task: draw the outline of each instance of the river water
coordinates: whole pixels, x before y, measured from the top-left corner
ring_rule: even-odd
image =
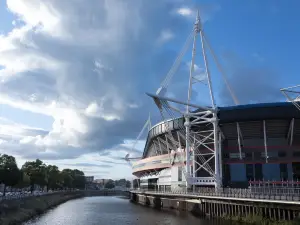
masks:
[[[60,205],[59,206],[36,218],[23,224],[24,225],[101,225],[145,225],[180,225],[184,224],[195,225],[225,225],[225,223],[203,220],[195,217],[189,213],[181,212],[174,210],[158,210],[132,203],[127,199],[116,197],[108,197],[89,197],[72,200]]]

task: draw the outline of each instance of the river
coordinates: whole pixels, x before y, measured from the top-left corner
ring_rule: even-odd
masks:
[[[84,197],[86,198],[77,199],[66,202],[38,217],[23,224],[24,225],[97,225],[101,224],[106,225],[121,225],[125,224],[132,225],[180,225],[184,224],[195,225],[225,225],[225,223],[216,222],[204,220],[195,217],[189,213],[179,212],[175,210],[157,210],[132,203],[127,199],[116,197]]]

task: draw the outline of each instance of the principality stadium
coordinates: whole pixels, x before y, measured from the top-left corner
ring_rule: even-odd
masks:
[[[286,102],[240,105],[237,98],[227,81],[223,70],[208,43],[200,22],[200,18],[198,14],[193,30],[186,43],[194,41],[189,80],[188,100],[184,102],[166,97],[168,83],[173,73],[169,73],[156,94],[148,94],[154,101],[162,117],[162,122],[150,127],[148,133],[142,157],[133,159],[127,155],[126,159],[132,167],[133,173],[138,179],[139,188],[149,189],[170,190],[203,186],[222,187],[247,187],[252,183],[263,181],[275,184],[281,184],[291,180],[296,181],[300,180],[300,112],[297,108],[298,104],[296,100],[299,96]],[[206,69],[206,77],[211,106],[203,106],[192,104],[190,100],[192,87],[198,79],[193,76],[196,51],[195,44],[198,36],[200,37],[202,49],[203,63]],[[236,106],[224,107],[218,107],[215,103],[210,75],[207,66],[206,48],[212,55],[218,68],[222,74],[228,89]],[[286,95],[289,89],[282,89],[281,91]],[[175,61],[173,67],[177,65]],[[149,126],[149,121],[145,124]],[[185,46],[183,51],[187,50]]]

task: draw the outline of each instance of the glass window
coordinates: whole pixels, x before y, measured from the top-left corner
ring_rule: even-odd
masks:
[[[178,181],[182,181],[182,167],[178,167]]]
[[[230,153],[229,156],[231,159],[235,159],[240,158],[240,153]],[[245,153],[243,152],[241,154],[243,159],[244,157],[245,159]]]
[[[278,152],[267,152],[268,157],[278,157]],[[265,152],[261,152],[261,157],[264,158],[265,158],[266,155]]]
[[[287,164],[282,164],[278,165],[280,166],[280,176],[281,180],[287,180],[288,179],[288,175]]]
[[[229,153],[225,153],[227,152],[223,153],[223,155],[224,159],[228,159],[229,157]]]
[[[250,180],[254,180],[254,174],[253,171],[254,173],[253,168],[253,164],[246,164],[246,175],[248,182]]]
[[[246,155],[246,159],[252,159],[252,152],[247,152]]]
[[[179,125],[178,123],[179,127],[184,127],[184,119],[182,118],[180,119],[179,120]]]
[[[300,163],[298,162],[294,162],[292,163],[293,175],[293,179],[295,180],[299,180],[300,178]]]
[[[174,122],[174,129],[178,129],[178,119],[175,119]]]
[[[300,157],[300,151],[295,151],[297,152],[293,152],[293,156],[298,157]]]
[[[280,157],[286,157],[287,154],[285,153],[287,152],[281,151],[278,153],[279,158]]]
[[[173,121],[169,121],[168,123],[168,127],[171,131],[172,130],[174,129],[173,125]]]
[[[255,164],[255,179],[258,180],[262,180],[263,178],[262,168],[262,164]]]
[[[164,123],[160,126],[162,126],[162,133],[165,133],[166,132],[165,123]]]

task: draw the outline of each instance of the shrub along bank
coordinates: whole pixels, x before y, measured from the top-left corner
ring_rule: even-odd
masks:
[[[0,225],[13,225],[20,224],[38,215],[43,213],[47,210],[60,204],[72,199],[79,198],[84,196],[84,192],[77,191],[79,192],[58,192],[40,196],[34,196],[26,198],[21,199],[9,200],[4,200],[0,202]]]

